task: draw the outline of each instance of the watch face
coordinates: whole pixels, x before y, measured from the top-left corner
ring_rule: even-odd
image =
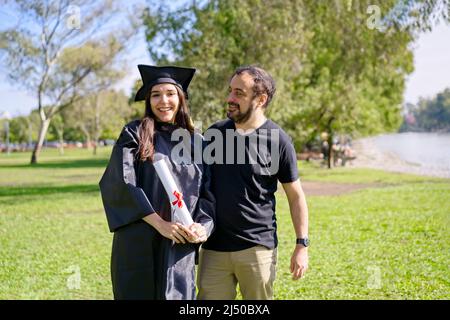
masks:
[[[297,244],[302,244],[303,246],[308,247],[310,243],[310,242],[308,238],[303,238],[305,239],[297,239]]]

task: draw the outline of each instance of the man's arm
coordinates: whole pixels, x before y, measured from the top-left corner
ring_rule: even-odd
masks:
[[[292,221],[297,238],[304,238],[308,236],[308,209],[305,196],[299,180],[297,179],[296,181],[282,184],[288,199]],[[302,244],[296,244],[291,260],[290,270],[293,275],[293,279],[296,280],[302,278],[308,267],[308,248],[303,246]]]

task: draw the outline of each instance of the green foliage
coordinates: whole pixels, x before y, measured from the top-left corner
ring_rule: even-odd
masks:
[[[404,122],[401,128],[401,131],[427,131],[431,132],[435,131],[446,132],[450,132],[450,88],[446,88],[443,92],[439,93],[432,99],[421,99],[417,106],[411,105],[411,104],[407,106],[407,114]]]
[[[397,129],[400,119],[400,108],[405,76],[412,71],[412,54],[407,45],[414,39],[409,33],[393,27],[383,32],[369,28],[367,24],[368,15],[364,9],[369,6],[371,2],[361,1],[349,10],[345,8],[338,10],[323,3],[318,4],[314,1],[307,1],[305,7],[307,20],[312,22],[308,25],[314,35],[308,48],[305,72],[299,76],[296,93],[302,107],[290,123],[291,127],[310,128],[313,134],[323,131],[331,133],[338,132],[350,133],[354,135],[364,135]],[[378,4],[385,13],[394,6],[395,1],[385,1]]]
[[[270,110],[289,110],[292,104],[288,84],[289,78],[284,77],[289,71],[298,72],[300,68],[300,61],[303,57],[308,34],[298,31],[303,29],[303,20],[298,18],[301,14],[301,5],[296,1],[209,1],[202,7],[182,8],[174,12],[167,12],[161,16],[161,9],[147,15],[147,21],[152,20],[153,24],[147,24],[147,38],[151,55],[158,64],[168,63],[167,56],[157,55],[163,45],[175,54],[172,63],[193,66],[198,70],[190,88],[190,104],[194,120],[203,121],[204,127],[222,118],[224,114],[224,103],[227,93],[229,79],[234,69],[241,65],[257,63],[271,72],[278,81],[278,99],[273,100]],[[156,37],[155,28],[162,33],[162,37]],[[193,16],[185,17],[189,11]],[[182,12],[182,18],[178,19]],[[192,24],[190,28],[185,27]]]
[[[345,133],[357,136],[397,130],[401,121],[400,109],[406,76],[413,71],[413,56],[409,45],[414,41],[418,30],[430,28],[434,16],[449,18],[439,11],[449,5],[438,1],[425,2],[401,1],[337,1],[331,2],[306,0],[302,1],[278,0],[272,1],[210,0],[188,5],[184,4],[170,8],[153,5],[145,14],[146,33],[149,51],[156,64],[172,64],[196,67],[198,71],[191,86],[191,107],[194,119],[203,121],[204,127],[224,117],[224,108],[229,78],[236,67],[247,64],[256,64],[268,70],[274,77],[277,83],[277,93],[267,112],[269,116],[287,130],[299,148],[323,131],[330,133]],[[379,11],[374,13],[368,12],[368,7],[375,4]]]
[[[144,116],[145,112],[145,103],[144,101],[134,102],[135,96],[140,87],[142,87],[142,80],[138,78],[133,85],[132,91],[129,97],[128,102],[130,110],[130,112],[127,117],[125,121],[129,122],[133,120],[140,119]]]
[[[68,124],[68,128],[81,132],[83,136],[83,140],[110,139],[116,139],[125,122],[131,111],[128,102],[128,97],[122,92],[116,92],[117,91],[103,91],[86,97],[75,103],[70,109],[64,110],[63,114]]]
[[[25,19],[26,23],[21,23],[0,32],[0,54],[7,70],[7,76],[14,83],[20,82],[21,86],[34,93],[37,99],[40,121],[38,138],[30,161],[35,164],[52,119],[57,113],[84,97],[110,86],[117,77],[111,76],[109,82],[100,82],[105,85],[100,88],[98,80],[93,86],[93,80],[117,73],[115,69],[119,55],[123,52],[139,25],[132,16],[123,17],[126,11],[120,11],[113,7],[114,2],[106,0],[93,2],[86,0],[62,1],[29,1],[15,0],[10,3],[11,8]],[[119,27],[110,28],[107,21],[114,18],[124,20]],[[62,126],[56,125],[52,127],[61,138]],[[45,108],[44,101],[50,106]]]
[[[12,119],[9,123],[10,137],[10,142],[24,143],[28,142],[30,130],[29,129],[29,121],[27,117],[21,116],[20,117],[16,117]]]

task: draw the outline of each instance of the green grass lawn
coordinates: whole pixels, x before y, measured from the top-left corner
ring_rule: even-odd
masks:
[[[449,248],[450,180],[388,173],[376,170],[343,168],[328,170],[303,162],[299,164],[303,181],[346,183],[374,183],[374,187],[338,196],[307,196],[310,213],[310,268],[305,278],[299,281],[292,281],[289,271],[289,263],[295,237],[291,223],[287,200],[282,192],[277,195],[278,234],[279,238],[277,278],[275,288],[275,299],[450,299]],[[110,149],[104,148],[94,157],[89,150],[68,150],[62,157],[54,150],[46,150],[41,155],[40,164],[33,166],[28,165],[30,154],[0,154],[0,299],[112,299],[109,264],[112,237],[108,230],[98,188],[98,182],[106,165]]]

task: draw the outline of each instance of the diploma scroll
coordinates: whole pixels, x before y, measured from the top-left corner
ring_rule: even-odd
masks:
[[[192,225],[193,221],[184,201],[182,194],[176,184],[171,173],[168,168],[166,163],[164,159],[162,159],[157,161],[153,162],[154,167],[166,191],[169,198],[174,216],[175,221],[179,222],[186,226]]]

